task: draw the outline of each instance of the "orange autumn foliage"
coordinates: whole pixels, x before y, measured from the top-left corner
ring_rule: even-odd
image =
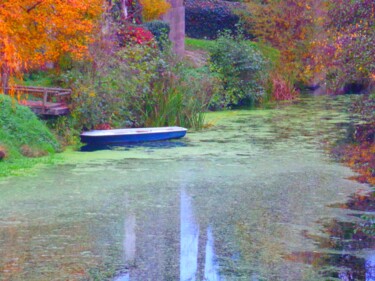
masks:
[[[103,0],[2,0],[0,3],[0,67],[3,77],[5,71],[8,74],[16,74],[26,69],[41,66],[48,62],[57,60],[62,54],[70,53],[77,58],[81,58],[87,53],[88,45],[93,39],[93,31],[96,25],[97,20],[101,14],[103,9]]]
[[[166,13],[170,7],[170,4],[164,0],[140,0],[140,2],[142,6],[142,16],[144,21],[149,21],[160,18],[160,16]]]
[[[308,59],[310,55],[310,50],[309,45],[315,31],[315,7],[318,0],[286,0],[282,1],[276,0],[244,0],[248,8],[249,15],[244,15],[243,20],[249,29],[251,34],[255,35],[256,39],[270,44],[281,52],[281,64],[282,68],[278,71],[284,71],[290,78],[300,80],[305,80],[304,70]]]

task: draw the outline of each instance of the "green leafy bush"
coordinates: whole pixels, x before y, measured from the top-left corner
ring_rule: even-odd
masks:
[[[134,45],[130,48],[123,48],[112,54],[107,54],[98,52],[93,62],[77,66],[65,79],[71,83],[73,88],[72,105],[72,116],[77,122],[78,129],[92,129],[105,124],[109,124],[113,127],[132,126],[139,126],[144,123],[143,114],[141,108],[142,100],[146,99],[150,89],[150,85],[157,77],[158,69],[164,63],[158,57],[158,50],[146,45]]]
[[[169,23],[159,20],[156,20],[152,21],[146,22],[142,25],[145,27],[152,33],[155,37],[159,44],[159,40],[163,39],[167,37],[168,39],[168,35],[171,28],[170,29]]]
[[[169,34],[171,27],[170,29],[169,23],[159,20],[155,20],[153,21],[147,22],[143,24],[144,27],[151,32],[155,39],[158,46],[161,51],[165,51],[170,49],[172,45],[172,43],[169,39]]]
[[[200,90],[197,92],[204,92],[206,96],[206,103],[208,103],[208,110],[219,110],[227,106],[227,100],[225,100],[224,90],[220,79],[216,73],[211,72],[208,66],[204,66],[196,68],[188,67],[184,68],[184,72],[190,85],[190,90],[194,89],[193,85]]]
[[[92,63],[87,63],[78,67],[65,78],[72,83],[74,91],[72,98],[72,115],[76,122],[77,130],[85,129],[117,127],[130,127],[179,125],[198,128],[201,122],[196,120],[202,120],[202,114],[208,103],[207,93],[201,90],[201,80],[190,77],[183,71],[184,67],[175,61],[174,57],[167,51],[162,51],[147,45],[135,45],[130,48],[123,48],[111,54],[96,52],[97,56]]]
[[[223,86],[224,91],[220,99],[228,105],[251,105],[261,97],[264,93],[262,82],[267,74],[267,67],[268,63],[259,50],[241,35],[234,36],[228,31],[221,33],[210,53],[210,68],[213,73],[216,73]]]
[[[62,146],[74,146],[79,144],[79,134],[80,132],[75,128],[76,120],[69,115],[67,116],[61,116],[47,120],[47,125],[56,136],[59,142]]]

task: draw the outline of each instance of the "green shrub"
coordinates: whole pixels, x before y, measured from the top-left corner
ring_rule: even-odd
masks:
[[[147,28],[153,35],[157,41],[158,45],[162,50],[166,47],[163,45],[170,43],[168,39],[169,31],[170,33],[170,26],[167,22],[159,20],[154,20],[156,21],[147,22],[142,25]]]
[[[222,99],[226,101],[228,105],[251,105],[261,97],[264,93],[264,89],[262,86],[262,82],[267,73],[267,68],[268,64],[266,60],[259,50],[241,35],[233,36],[228,30],[220,35],[210,52],[210,67],[211,71],[217,74],[223,86],[224,90]]]
[[[94,52],[94,61],[78,64],[69,72],[64,76],[65,84],[70,86],[73,90],[71,108],[72,116],[75,121],[75,128],[79,131],[83,129],[87,130],[104,126],[119,127],[133,127],[141,126],[145,123],[145,119],[142,107],[150,92],[150,86],[157,78],[165,63],[160,55],[160,50],[151,47],[147,45],[134,45],[130,47],[122,48],[116,52],[108,53],[102,50],[98,49]]]
[[[147,22],[142,25],[147,28],[155,37],[160,37],[166,35],[168,35],[170,31],[170,27],[169,23],[164,21],[159,20],[155,20],[153,21]]]
[[[98,52],[96,57],[92,63],[87,63],[76,68],[66,76],[66,81],[70,81],[74,89],[72,99],[72,116],[76,122],[76,130],[109,127],[133,127],[171,125],[183,125],[189,127],[199,127],[199,123],[196,118],[202,119],[200,114],[207,106],[209,100],[198,95],[207,96],[206,92],[200,92],[200,82],[184,74],[182,65],[176,62],[170,53],[145,45],[135,45],[130,48],[123,48],[110,55]]]
[[[70,116],[59,116],[59,117],[47,120],[47,124],[48,126],[57,137],[60,143],[64,146],[72,145],[76,145],[79,144],[79,134],[80,132],[75,129],[76,120]]]
[[[184,72],[190,85],[189,89],[197,88],[198,96],[202,96],[202,94],[198,94],[201,92],[205,94],[207,106],[209,110],[218,110],[223,108],[227,106],[228,102],[225,98],[224,91],[222,84],[217,74],[210,71],[208,65],[207,66],[197,68],[185,67]]]

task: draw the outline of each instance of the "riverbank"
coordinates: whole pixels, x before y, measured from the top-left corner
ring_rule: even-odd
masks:
[[[57,152],[61,151],[61,146],[57,140],[44,123],[37,118],[27,107],[21,106],[9,97],[4,95],[0,95],[0,151],[2,156],[0,162],[0,177],[12,175],[17,175],[29,172],[35,165],[42,163],[51,163],[53,155]]]
[[[0,161],[0,177],[15,175],[20,175],[33,172],[38,166],[64,162],[81,162],[91,158],[107,158],[109,152],[112,157],[121,159],[123,156],[116,150],[126,150],[127,157],[134,158],[142,158],[155,157],[154,151],[158,149],[158,144],[154,145],[146,145],[118,148],[114,151],[99,151],[95,153],[77,153],[77,147],[69,146],[65,148],[65,153],[56,155],[55,153],[61,151],[62,146],[58,142],[44,122],[37,119],[34,114],[25,107],[21,107],[11,102],[7,97],[0,95],[0,107],[2,107],[0,119],[0,150],[4,152],[6,158]],[[207,112],[205,119],[205,128],[206,134],[214,134],[218,131],[230,120],[247,112],[247,110],[227,111]],[[356,101],[350,111],[358,116],[364,116],[365,120],[369,120],[372,111],[370,107],[373,106],[373,96],[365,97],[364,98],[357,96]],[[184,146],[189,145],[189,136],[200,138],[200,133],[190,131],[187,138],[180,142],[165,143],[165,147]],[[252,114],[267,114],[267,110],[255,109]],[[263,126],[263,124],[244,124],[245,127],[249,126],[254,128]],[[292,133],[299,125],[295,124],[290,128],[284,128]],[[329,100],[335,98],[327,97],[318,97],[317,101],[326,99]],[[366,166],[366,162],[369,158],[363,158],[363,165]],[[284,107],[289,105],[280,104],[275,107]],[[346,97],[342,96],[335,99],[346,99]],[[302,99],[301,106],[302,108],[304,103]],[[352,104],[349,101],[348,108]],[[316,114],[311,111],[311,115]],[[239,153],[241,153],[241,148],[239,148]],[[186,150],[189,155],[190,150]],[[370,172],[366,170],[367,175]],[[365,116],[362,112],[366,112]]]

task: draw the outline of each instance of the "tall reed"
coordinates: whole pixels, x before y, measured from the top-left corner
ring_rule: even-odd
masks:
[[[186,78],[177,77],[172,74],[167,74],[163,79],[154,83],[152,90],[152,101],[147,103],[144,111],[146,123],[147,126],[169,126],[176,125],[190,128],[198,130],[204,127],[205,114],[208,106],[208,98],[196,84],[194,81],[184,79]]]

